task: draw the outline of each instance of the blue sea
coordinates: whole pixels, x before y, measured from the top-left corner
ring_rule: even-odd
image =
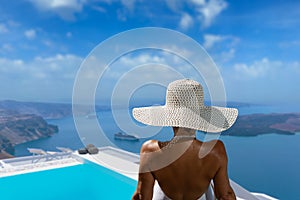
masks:
[[[221,140],[225,143],[229,160],[228,168],[230,178],[250,191],[255,192],[261,192],[283,200],[300,199],[300,176],[299,172],[300,160],[300,133],[295,135],[282,135],[271,133],[254,137],[221,136]],[[30,155],[26,148],[40,148],[50,151],[57,151],[56,146],[67,147],[76,150],[84,146],[80,139],[75,128],[73,117],[67,117],[62,119],[48,120],[48,122],[59,126],[59,133],[55,134],[51,137],[15,146],[15,156],[21,156]],[[101,111],[99,114],[99,122],[102,127],[107,138],[118,147],[131,152],[138,153],[141,145],[145,140],[152,139],[167,140],[172,137],[171,128],[163,128],[158,134],[152,137],[143,139],[137,142],[114,140],[113,135],[120,130],[116,124],[110,111]],[[250,106],[238,108],[240,115],[256,113],[275,113],[300,112],[300,106]],[[201,138],[205,137],[199,132],[196,137]]]

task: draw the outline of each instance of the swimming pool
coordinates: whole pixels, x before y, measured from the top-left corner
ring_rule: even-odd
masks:
[[[73,166],[24,174],[0,178],[0,199],[15,200],[23,199],[24,200],[72,200],[93,199],[97,200],[108,199],[130,199],[136,187],[136,181],[99,165],[89,162]]]

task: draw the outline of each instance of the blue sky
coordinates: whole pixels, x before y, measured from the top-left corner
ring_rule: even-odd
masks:
[[[1,4],[0,11],[0,99],[12,99],[24,101],[47,101],[62,102],[71,101],[73,85],[78,70],[82,61],[96,45],[114,35],[130,29],[144,27],[160,27],[172,29],[183,33],[202,44],[218,66],[224,81],[228,100],[259,103],[298,103],[300,99],[300,11],[300,2],[292,0],[250,0],[188,0],[184,1],[176,0],[60,0],[30,0],[8,1],[0,0]],[[139,56],[131,59],[145,58],[146,52]],[[147,54],[153,59],[153,54]],[[154,69],[152,73],[158,72]]]

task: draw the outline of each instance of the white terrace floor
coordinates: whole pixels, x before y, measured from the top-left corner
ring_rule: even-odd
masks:
[[[98,154],[90,155],[88,154],[80,155],[76,152],[52,152],[51,154],[43,155],[30,156],[14,158],[10,159],[0,160],[0,180],[1,182],[1,177],[14,175],[50,169],[64,167],[81,164],[88,160],[98,164],[115,171],[128,177],[136,180],[138,179],[139,157],[138,155],[122,150],[116,148],[110,147],[101,147]],[[243,200],[276,200],[276,199],[265,194],[259,193],[251,193],[233,181],[231,179],[231,185],[233,188],[238,199]]]

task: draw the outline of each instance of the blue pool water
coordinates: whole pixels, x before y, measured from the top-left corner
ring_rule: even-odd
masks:
[[[0,178],[0,186],[1,190],[0,199],[7,200],[80,200],[84,199],[99,200],[130,199],[136,187],[136,181],[103,167],[92,163],[85,164],[43,171],[30,173],[14,176]]]

